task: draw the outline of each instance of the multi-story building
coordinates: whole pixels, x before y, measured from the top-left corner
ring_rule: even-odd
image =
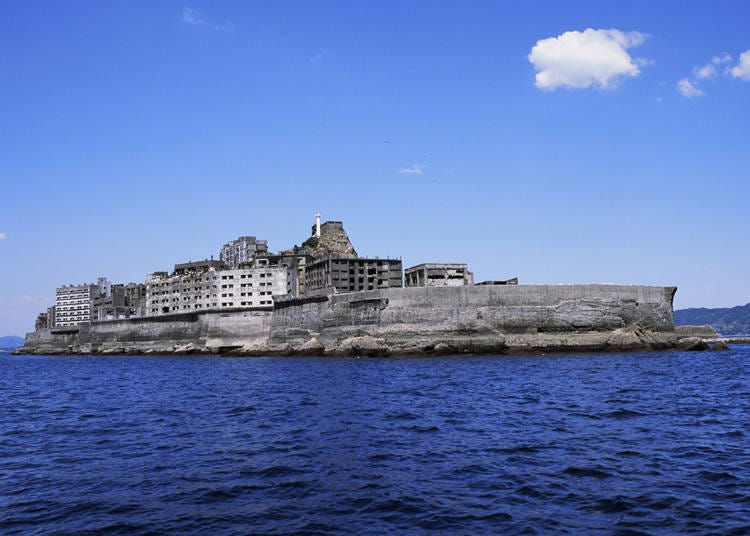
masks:
[[[473,285],[473,273],[469,272],[466,264],[446,263],[425,263],[405,269],[405,287],[449,287],[469,285]]]
[[[287,268],[287,295],[294,297],[304,296],[306,291],[305,266],[312,258],[302,254],[297,254],[289,253],[280,255],[269,255],[261,257],[257,257],[252,265],[257,267],[264,266],[268,266],[277,267],[282,266]]]
[[[305,268],[306,291],[308,295],[316,294],[331,289],[335,292],[340,293],[399,287],[403,286],[402,260],[398,259],[360,258],[336,258],[330,257],[309,262]]]
[[[228,268],[237,268],[241,264],[251,262],[257,254],[264,254],[268,252],[267,240],[259,240],[254,236],[242,236],[237,239],[224,244],[220,253],[220,259]]]
[[[207,261],[177,265],[171,276],[164,272],[157,272],[149,276],[146,283],[146,316],[152,316],[217,309],[261,307],[273,307],[273,295],[288,295],[288,267],[284,265],[271,266],[267,259],[261,258],[254,263],[231,269],[219,261]]]
[[[56,297],[53,327],[70,327],[90,322],[93,318],[93,310],[92,303],[94,299],[110,292],[110,283],[104,278],[99,278],[97,284],[66,285],[56,289]]]
[[[92,301],[92,319],[99,321],[145,316],[146,285],[139,283],[129,283],[127,284],[115,284],[111,285],[109,294],[101,294]]]

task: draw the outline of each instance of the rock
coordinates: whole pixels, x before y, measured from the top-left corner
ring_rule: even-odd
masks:
[[[707,349],[707,345],[704,340],[698,337],[686,337],[684,338],[680,339],[676,342],[675,349],[682,351],[701,351]]]
[[[713,351],[726,351],[731,349],[726,342],[722,340],[709,341],[708,345],[709,349]]]
[[[194,346],[191,344],[187,344],[185,345],[179,345],[174,348],[173,353],[177,355],[188,355],[194,351]]]
[[[643,341],[641,337],[633,331],[622,329],[617,329],[609,336],[606,342],[607,345],[614,348],[624,350],[632,349],[642,347],[646,341]]]
[[[332,351],[327,349],[327,353],[334,355],[341,356],[381,357],[389,355],[389,349],[385,344],[383,339],[377,339],[369,335],[357,336],[349,337],[341,341]]]
[[[439,343],[434,346],[433,352],[434,354],[443,355],[453,354],[456,353],[456,348],[448,344],[444,343]]]
[[[311,356],[320,356],[324,355],[325,351],[325,347],[324,346],[317,337],[313,337],[301,345],[293,349],[294,355]]]

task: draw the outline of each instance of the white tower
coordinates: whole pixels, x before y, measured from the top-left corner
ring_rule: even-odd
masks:
[[[321,228],[320,219],[321,215],[319,211],[316,211],[316,225],[315,236],[319,238],[321,235]]]

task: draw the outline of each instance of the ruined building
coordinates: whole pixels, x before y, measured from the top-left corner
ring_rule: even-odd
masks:
[[[473,273],[469,272],[466,264],[438,263],[425,263],[407,269],[405,272],[405,287],[449,287],[469,285],[473,285]]]

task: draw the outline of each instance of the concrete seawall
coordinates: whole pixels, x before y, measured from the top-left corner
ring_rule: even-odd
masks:
[[[415,355],[573,351],[617,351],[673,347],[676,341],[672,304],[675,287],[659,287],[606,285],[520,285],[516,286],[472,286],[448,288],[400,288],[282,301],[272,310],[242,310],[198,313],[94,323],[82,326],[77,334],[55,334],[47,330],[29,334],[23,351],[34,353],[226,353],[236,355]]]

